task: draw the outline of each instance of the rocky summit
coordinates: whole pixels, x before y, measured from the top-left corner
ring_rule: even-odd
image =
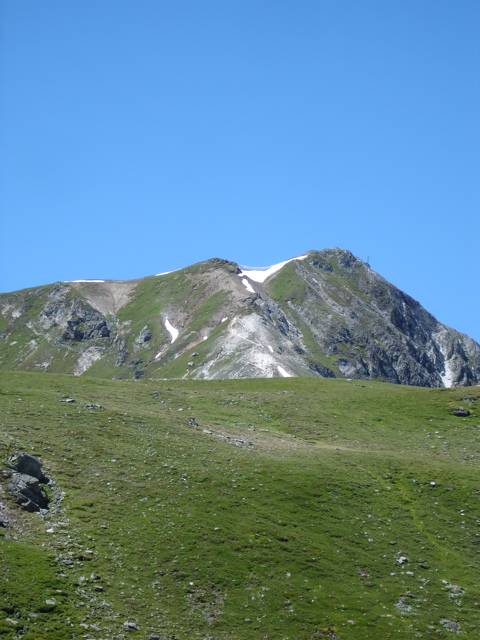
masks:
[[[99,280],[63,282],[0,295],[0,365],[1,369],[41,371],[119,379],[162,378],[209,379],[321,376],[371,380],[428,387],[470,386],[480,381],[480,344],[440,323],[416,301],[385,280],[349,251],[338,249],[312,251],[269,268],[251,269],[223,259],[211,259],[174,272],[128,281]]]

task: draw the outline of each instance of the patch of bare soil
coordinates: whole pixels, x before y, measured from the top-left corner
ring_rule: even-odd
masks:
[[[129,302],[129,295],[138,283],[140,281],[138,280],[118,281],[108,280],[104,282],[72,282],[68,284],[79,291],[93,307],[105,315],[115,315],[119,309]]]

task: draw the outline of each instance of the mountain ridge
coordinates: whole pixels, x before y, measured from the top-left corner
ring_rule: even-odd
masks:
[[[439,322],[415,300],[398,289],[347,250],[335,248],[309,252],[266,268],[247,267],[218,257],[174,271],[132,280],[85,280],[57,283],[0,295],[0,368],[41,370],[115,378],[194,378],[198,379],[313,376],[358,378],[433,387],[471,385],[480,380],[480,344]]]

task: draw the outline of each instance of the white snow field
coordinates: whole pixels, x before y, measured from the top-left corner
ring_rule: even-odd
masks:
[[[240,265],[241,270],[239,276],[244,277],[246,276],[250,279],[257,282],[262,283],[269,277],[278,271],[284,266],[288,263],[297,260],[301,260],[305,259],[308,255],[303,255],[282,262],[268,267],[249,267]]]
[[[168,332],[170,333],[171,337],[171,343],[173,343],[177,338],[179,334],[179,330],[172,326],[167,317],[165,320],[165,326]]]

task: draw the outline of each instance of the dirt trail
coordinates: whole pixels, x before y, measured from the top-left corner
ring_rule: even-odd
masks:
[[[224,440],[236,446],[243,446],[256,449],[271,451],[303,450],[313,452],[317,449],[361,453],[366,449],[357,448],[336,444],[331,444],[320,441],[308,441],[280,431],[270,430],[259,430],[251,431],[247,429],[237,428],[232,427],[228,428],[206,423],[196,428],[202,432],[207,436]]]

